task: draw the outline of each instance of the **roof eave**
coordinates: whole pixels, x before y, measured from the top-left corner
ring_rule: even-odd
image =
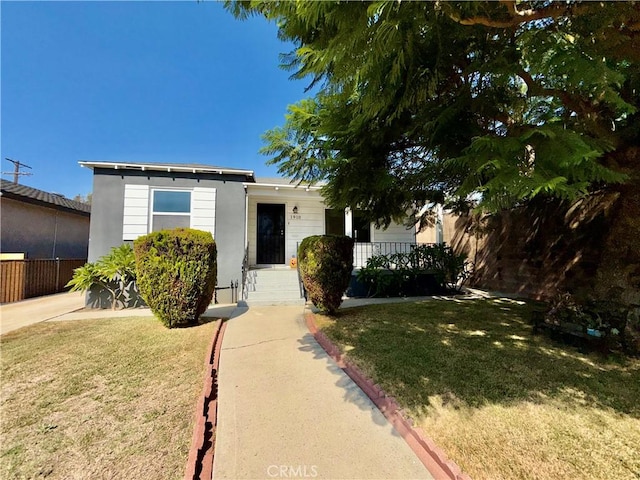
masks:
[[[193,167],[164,164],[141,164],[122,162],[107,162],[85,161],[79,161],[80,166],[92,169],[97,168],[111,168],[116,170],[123,169],[145,171],[159,171],[189,173],[212,173],[232,175],[245,175],[253,178],[255,173],[251,170],[237,169],[222,167]]]
[[[252,183],[246,183],[246,182],[242,184],[246,187],[254,187],[279,188],[296,189],[310,191],[312,190],[315,191],[321,190],[322,186],[316,185],[281,184],[275,183],[262,183],[258,182]]]

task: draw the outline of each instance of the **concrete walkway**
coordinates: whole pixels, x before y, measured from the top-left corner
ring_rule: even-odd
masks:
[[[11,303],[0,306],[0,334],[4,334],[22,327],[59,317],[61,315],[84,308],[84,293],[78,292],[68,292],[57,294],[44,296]]]
[[[368,398],[325,353],[308,331],[303,319],[303,309],[299,306],[275,306],[239,309],[227,325],[221,352],[218,381],[219,389],[214,471],[215,480],[230,479],[308,478],[327,479],[427,479],[432,477],[408,446]]]

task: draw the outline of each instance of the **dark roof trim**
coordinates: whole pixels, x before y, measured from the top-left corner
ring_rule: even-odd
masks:
[[[68,199],[63,196],[46,192],[29,186],[14,183],[7,180],[1,179],[1,192],[3,197],[56,209],[67,211],[71,213],[80,214],[84,216],[89,216],[91,211],[91,206],[87,204]]]
[[[191,173],[195,174],[200,173],[207,173],[233,175],[243,175],[253,181],[255,173],[251,170],[238,169],[200,164],[144,163],[113,162],[107,161],[79,161],[81,166],[93,169],[98,168],[133,170],[144,171],[155,171],[174,172]]]
[[[291,189],[295,189],[309,191],[314,191],[321,190],[325,183],[312,185],[308,184],[302,184],[292,183],[287,179],[273,179],[261,180],[257,179],[255,183],[244,183],[244,187],[272,187],[277,190],[280,188]]]

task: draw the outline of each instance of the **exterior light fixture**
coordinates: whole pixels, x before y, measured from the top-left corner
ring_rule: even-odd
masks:
[[[293,208],[293,214],[297,214],[298,212],[298,208],[299,207],[295,206]]]

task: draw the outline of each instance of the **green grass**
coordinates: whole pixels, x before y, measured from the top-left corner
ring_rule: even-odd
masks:
[[[2,478],[37,478],[82,479],[86,478],[155,479],[181,478],[184,473],[192,433],[196,402],[203,386],[205,354],[213,332],[213,323],[186,329],[167,330],[155,318],[126,318],[42,323],[0,336],[2,384],[0,402],[2,416],[0,458]]]
[[[640,479],[640,361],[614,356],[606,358],[594,353],[581,353],[577,348],[554,342],[543,335],[532,336],[529,321],[532,305],[510,300],[433,300],[408,304],[376,305],[344,310],[336,317],[319,317],[320,328],[355,362],[417,419],[420,426],[474,479],[530,479],[541,478]]]

